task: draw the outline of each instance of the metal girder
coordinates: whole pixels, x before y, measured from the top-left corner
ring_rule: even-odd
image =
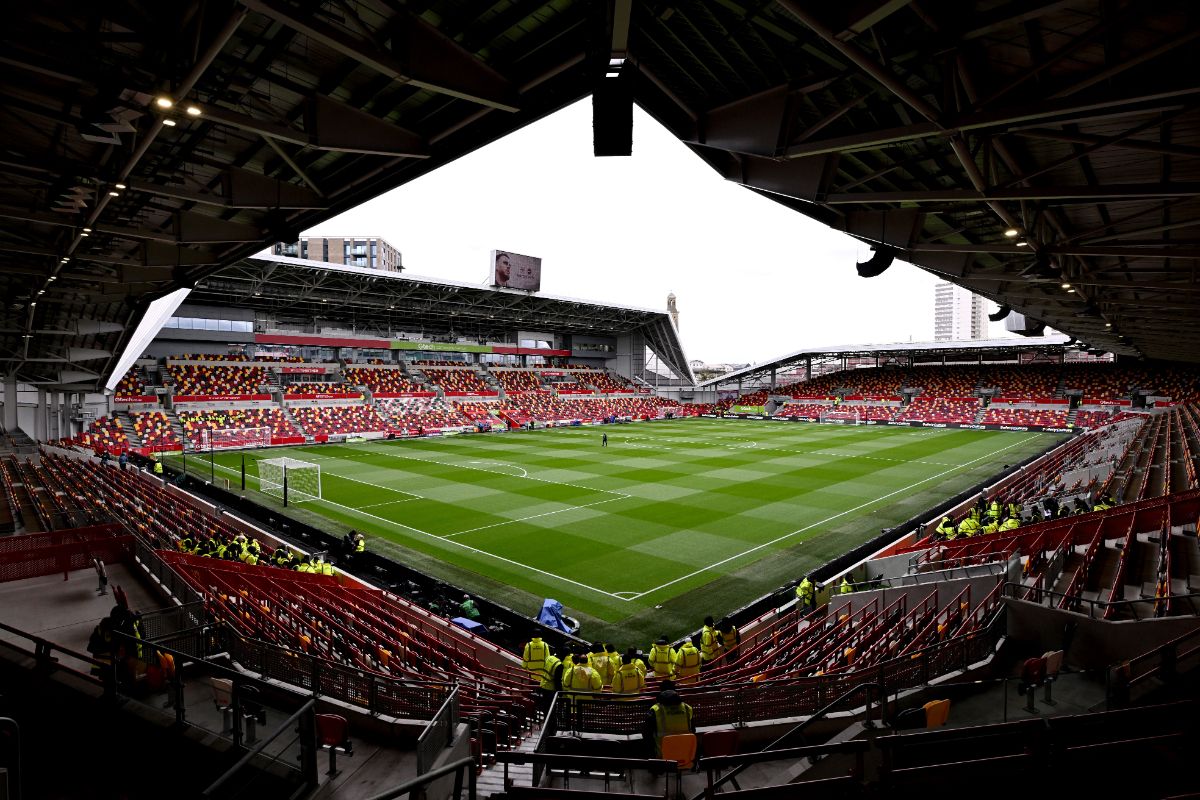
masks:
[[[1008,128],[1015,125],[1053,119],[1058,124],[1096,118],[1175,109],[1179,108],[1183,99],[1200,93],[1200,86],[1189,86],[1165,91],[1082,101],[1055,100],[1029,103],[1009,108],[946,117],[940,124],[926,122],[812,141],[788,147],[784,155],[790,159],[831,152],[877,148],[930,137],[948,137],[958,133]]]
[[[1099,186],[995,187],[981,191],[954,189],[950,190],[834,193],[822,198],[821,202],[831,205],[851,204],[944,202],[949,203],[976,203],[990,200],[1085,201],[1154,198],[1188,197],[1200,193],[1200,181],[1186,183],[1112,184]]]
[[[311,14],[302,19],[298,9],[280,0],[238,0],[247,8],[308,36],[314,40],[388,77],[432,91],[509,112],[519,111],[514,90],[506,79],[422,20],[401,9],[396,10],[406,17],[402,30],[393,40],[392,52],[317,19]]]
[[[778,155],[785,136],[785,116],[788,104],[789,88],[785,85],[781,85],[711,110],[703,115],[698,123],[699,133],[697,143],[730,151],[772,157]]]

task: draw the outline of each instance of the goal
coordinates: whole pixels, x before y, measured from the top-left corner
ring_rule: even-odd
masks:
[[[302,502],[321,499],[321,472],[318,464],[286,457],[262,460],[258,461],[259,491],[289,503]]]
[[[255,428],[202,428],[200,432],[198,450],[262,447],[271,445],[271,429],[267,427]]]
[[[861,421],[860,415],[857,410],[841,408],[824,412],[819,416],[819,421],[823,423],[848,424],[860,425]]]

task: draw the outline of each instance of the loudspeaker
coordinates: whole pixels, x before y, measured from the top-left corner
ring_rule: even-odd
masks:
[[[628,81],[621,78],[604,78],[593,94],[593,117],[594,153],[595,157],[610,156],[631,156],[632,148],[632,91]]]

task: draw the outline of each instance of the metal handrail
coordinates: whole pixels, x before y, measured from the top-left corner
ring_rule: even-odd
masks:
[[[1038,592],[1043,598],[1062,598],[1081,603],[1086,603],[1093,609],[1097,608],[1106,609],[1110,607],[1131,606],[1137,604],[1154,604],[1159,603],[1164,599],[1158,597],[1111,601],[1085,598],[1047,589],[1043,589]],[[1004,594],[1012,599],[1024,600],[1025,598],[1017,595],[1018,590],[1026,592],[1034,587],[1027,586],[1018,583],[1006,582]],[[1171,595],[1170,600],[1181,599],[1200,598],[1200,591],[1186,594]]]
[[[437,752],[451,744],[458,719],[458,695],[459,688],[456,684],[451,690],[442,705],[427,724],[417,739],[416,747],[418,764],[418,774],[425,774],[428,770],[432,760],[432,754]],[[439,744],[431,735],[442,725],[446,726],[445,740]]]
[[[290,727],[292,723],[297,721],[306,713],[315,712],[316,701],[311,699],[305,703],[276,729],[274,733],[259,742],[252,748],[234,765],[202,792],[203,797],[212,797],[214,792],[229,780],[256,756],[260,754],[265,747],[277,738]]]
[[[871,717],[871,693],[876,692],[882,704],[886,689],[881,682],[867,682],[854,686],[815,712],[807,719],[801,722],[780,736],[759,752],[766,752],[781,748],[782,744],[818,720],[824,717],[847,699],[860,693],[865,693],[864,725],[869,728],[874,726]],[[689,800],[702,800],[709,792],[731,781],[751,764],[743,763],[721,777],[708,788]]]
[[[462,778],[465,771],[467,778],[467,798],[476,798],[476,782],[475,763],[473,758],[466,757],[447,764],[421,776],[413,778],[369,799],[370,800],[393,800],[407,793],[414,792],[426,786],[433,781],[451,773],[455,773],[455,784],[452,796],[456,800],[462,797],[463,782]]]

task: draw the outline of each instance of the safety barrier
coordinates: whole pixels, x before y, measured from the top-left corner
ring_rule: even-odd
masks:
[[[812,715],[841,694],[863,683],[880,683],[887,693],[921,686],[935,678],[984,660],[994,654],[995,646],[1004,633],[1002,608],[985,627],[865,669],[785,680],[723,686],[707,691],[687,691],[685,700],[693,707],[695,724],[700,727],[717,726],[742,726],[755,722]],[[653,698],[610,698],[592,695],[573,695],[560,693],[552,710],[553,721],[559,731],[630,736],[639,732]]]

